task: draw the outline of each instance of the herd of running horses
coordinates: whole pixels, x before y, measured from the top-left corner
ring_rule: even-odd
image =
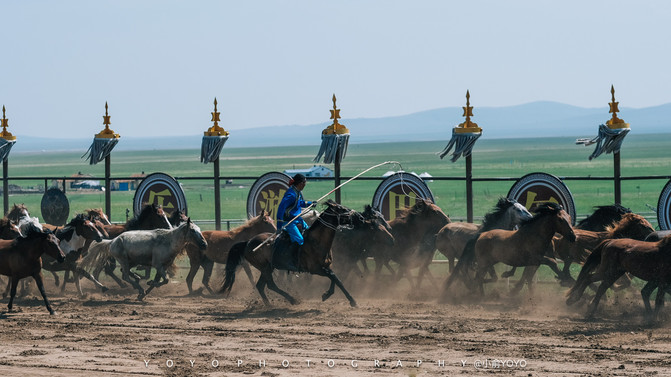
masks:
[[[514,200],[501,198],[480,224],[453,222],[437,205],[427,200],[418,200],[388,223],[381,213],[368,206],[360,213],[329,200],[322,212],[312,214],[299,256],[298,271],[326,277],[332,282],[321,298],[327,300],[338,286],[353,307],[358,305],[345,286],[352,275],[359,276],[369,273],[367,259],[375,260],[375,276],[379,278],[383,268],[388,269],[396,281],[406,278],[414,289],[419,289],[425,277],[440,293],[440,302],[448,302],[465,289],[468,295],[483,296],[485,284],[499,279],[494,265],[501,263],[513,267],[501,277],[511,277],[519,266],[525,268],[520,279],[510,292],[516,295],[526,284],[532,292],[532,279],[541,264],[552,269],[561,285],[569,287],[566,303],[570,305],[580,301],[587,287],[596,292],[587,310],[587,316],[593,316],[604,293],[611,287],[620,288],[629,286],[633,276],[647,282],[641,291],[648,320],[655,320],[664,302],[664,294],[671,291],[671,239],[666,231],[656,231],[646,219],[619,205],[595,207],[595,212],[574,227],[568,213],[558,204],[545,203],[535,208],[533,214]],[[176,270],[175,259],[185,252],[191,265],[186,280],[189,294],[201,294],[204,288],[211,294],[228,294],[232,289],[237,272],[241,267],[254,285],[254,277],[250,265],[261,272],[255,285],[265,304],[270,304],[265,292],[266,287],[295,305],[299,301],[274,283],[273,240],[276,236],[275,224],[266,211],[230,231],[203,231],[181,211],[175,211],[168,217],[159,205],[146,206],[136,217],[121,225],[111,224],[101,209],[92,209],[77,215],[62,228],[40,223],[37,218],[31,217],[25,205],[15,205],[0,222],[0,274],[10,277],[3,299],[10,293],[8,308],[11,312],[20,279],[32,277],[43,297],[47,311],[54,314],[44,289],[42,270],[50,271],[63,293],[68,282],[74,282],[81,296],[80,278],[88,279],[104,292],[109,289],[98,280],[103,272],[123,288],[128,284],[136,289],[140,301],[153,289],[167,283]],[[429,269],[437,250],[448,259],[450,274],[444,282],[438,282]],[[223,286],[215,290],[209,285],[215,263],[226,264]],[[193,281],[199,268],[203,268],[202,288],[193,290]],[[576,279],[570,275],[571,263],[584,264]],[[651,294],[657,288],[654,312],[649,302]],[[143,278],[148,280],[146,290],[140,283]],[[154,280],[149,280],[152,267],[155,271]],[[114,273],[118,265],[121,279]],[[62,284],[56,271],[64,275]],[[460,289],[453,289],[455,283],[461,284]]]

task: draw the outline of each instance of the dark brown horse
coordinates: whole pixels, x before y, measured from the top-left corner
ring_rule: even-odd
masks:
[[[349,301],[351,306],[356,306],[356,302],[343,285],[331,268],[332,258],[331,247],[338,226],[352,224],[352,218],[361,216],[356,212],[329,200],[325,203],[328,208],[321,213],[317,221],[304,232],[305,243],[300,247],[299,267],[301,271],[327,277],[331,280],[331,286],[322,296],[323,301],[327,299],[333,294],[336,285],[341,289]],[[292,304],[298,304],[297,300],[288,293],[280,289],[273,280],[272,274],[274,267],[272,262],[273,246],[271,239],[275,235],[271,233],[263,233],[255,236],[251,240],[237,243],[230,250],[226,265],[225,280],[220,292],[228,294],[235,280],[235,274],[237,267],[244,258],[252,265],[261,271],[261,275],[256,285],[258,291],[266,305],[270,304],[265,293],[265,286],[281,295]]]
[[[648,282],[641,291],[646,311],[646,315],[649,320],[655,320],[659,311],[664,303],[664,295],[671,283],[671,237],[666,237],[657,242],[647,242],[624,238],[604,241],[590,254],[582,268],[575,284],[567,293],[566,305],[571,305],[579,300],[587,286],[598,281],[602,281],[598,288],[595,296],[588,307],[587,318],[593,317],[601,298],[608,288],[627,272]],[[650,296],[655,288],[658,288],[655,304],[655,309],[653,314],[649,301]]]
[[[509,231],[505,230],[493,230],[482,233],[474,243],[469,243],[472,247],[466,246],[459,264],[477,265],[474,282],[480,294],[484,296],[485,275],[492,266],[500,262],[515,267],[547,265],[560,275],[556,261],[552,258],[547,256],[552,247],[552,239],[555,233],[560,233],[569,240],[575,240],[575,234],[571,226],[571,219],[567,212],[560,206],[554,203],[544,203],[535,210],[537,211],[533,218],[522,223],[518,230]],[[532,290],[531,281],[536,270],[527,268],[522,278]],[[453,281],[453,273],[448,280],[445,287],[447,290]]]
[[[201,250],[192,245],[188,245],[186,250],[190,263],[190,270],[186,278],[189,294],[193,293],[192,286],[193,280],[199,268],[202,267],[204,271],[202,281],[203,286],[212,294],[213,292],[209,286],[209,282],[215,262],[225,264],[227,261],[230,248],[237,242],[246,241],[259,234],[268,232],[273,233],[276,231],[276,226],[265,210],[259,216],[252,218],[242,225],[230,231],[206,231],[202,232],[208,246],[205,250]],[[247,262],[241,264],[250,280],[253,284],[253,276]]]
[[[19,280],[26,277],[32,276],[34,279],[44,300],[45,305],[50,314],[55,314],[47,298],[43,283],[43,277],[41,272],[42,266],[41,256],[45,253],[62,262],[65,258],[63,251],[59,248],[59,241],[51,231],[47,230],[43,232],[32,225],[28,229],[24,237],[20,237],[13,240],[0,240],[0,274],[11,277],[11,293],[8,305],[8,310],[12,312],[13,301],[16,295],[16,291]]]
[[[614,223],[618,223],[626,213],[631,213],[631,210],[618,204],[612,204],[614,205],[597,206],[593,207],[594,211],[590,216],[578,222],[576,226],[578,229],[594,231],[598,232],[603,231]]]
[[[366,260],[368,254],[368,250],[378,244],[385,245],[389,247],[393,246],[395,242],[393,235],[391,233],[392,229],[379,211],[373,209],[370,205],[366,205],[362,214],[363,224],[351,227],[340,227],[337,232],[332,246],[332,250],[334,257],[334,269],[344,282],[352,271],[354,271],[361,276],[361,272],[357,266],[357,262],[361,261],[364,267],[364,271],[368,271]]]
[[[414,287],[410,272],[411,268],[419,267],[416,287],[420,287],[423,276],[427,273],[433,284],[437,286],[428,268],[435,254],[435,234],[450,221],[447,215],[436,205],[429,200],[418,199],[412,207],[406,209],[396,218],[389,222],[395,242],[393,246],[379,244],[370,248],[370,254],[375,259],[376,267],[375,274],[379,277],[382,267],[386,266],[392,272],[389,262],[393,261],[399,264],[399,268],[395,275],[395,281],[400,280],[405,274]]]

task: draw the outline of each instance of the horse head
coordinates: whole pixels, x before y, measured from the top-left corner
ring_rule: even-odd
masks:
[[[172,229],[172,226],[169,221],[168,218],[160,205],[152,204],[144,207],[139,214],[128,222],[127,227],[128,230],[140,230],[163,229]]]
[[[374,209],[370,205],[366,205],[362,214],[365,223],[370,231],[373,235],[373,238],[376,243],[384,243],[392,247],[395,243],[395,239],[391,233],[392,229],[382,214],[382,213]]]
[[[565,211],[561,205],[550,202],[546,202],[537,207],[535,211],[537,214],[534,219],[545,216],[552,217],[552,222],[556,233],[558,233],[565,237],[568,241],[573,242],[576,240],[576,236],[571,225],[572,221],[570,215]]]
[[[327,209],[321,213],[317,221],[327,226],[335,228],[339,226],[346,225],[352,225],[353,216],[361,216],[356,212],[329,199],[324,203],[327,207]]]
[[[275,233],[277,229],[275,223],[267,211],[263,210],[259,215],[253,218],[246,224],[250,229],[254,229],[254,234],[267,233]]]
[[[183,223],[188,221],[188,217],[183,211],[177,209],[177,210],[173,211],[171,215],[168,218],[169,223],[174,227],[176,227],[182,224]]]
[[[15,203],[5,216],[14,222],[18,223],[21,218],[28,218],[31,216],[30,215],[25,204],[18,204],[18,205]]]
[[[79,214],[72,219],[68,225],[74,227],[76,234],[88,240],[93,240],[97,242],[101,242],[103,238],[102,234],[96,226],[89,218],[82,214]]]
[[[101,224],[106,225],[112,225],[107,216],[103,211],[102,208],[97,208],[95,209],[88,209],[84,211],[95,224],[96,219],[97,220],[101,222]]]
[[[59,245],[60,242],[53,232],[48,229],[40,229],[31,223],[27,228],[25,236],[26,237],[18,239],[24,242],[28,242],[34,240],[38,241],[31,250],[27,252],[33,252],[39,257],[43,252],[55,259],[61,264],[65,259],[65,255]]]
[[[654,231],[653,226],[643,216],[632,213],[625,213],[619,222],[606,228],[606,231],[610,233],[613,238],[630,238],[638,240],[645,240],[646,237]]]
[[[180,225],[180,228],[184,227],[183,228],[186,233],[185,236],[186,242],[196,245],[200,250],[205,250],[207,247],[207,243],[202,233],[200,228],[187,217],[187,222]]]
[[[0,219],[0,239],[10,240],[19,237],[23,236],[19,228],[15,222],[5,217],[5,218]]]
[[[409,209],[409,215],[415,217],[418,221],[422,222],[424,228],[434,229],[433,233],[437,233],[441,228],[450,222],[449,218],[438,206],[427,199],[418,199],[415,204]]]

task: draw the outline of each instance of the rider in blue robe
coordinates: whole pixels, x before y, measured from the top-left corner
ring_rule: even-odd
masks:
[[[306,184],[306,177],[298,172],[289,182],[290,186],[284,195],[277,209],[277,225],[278,229],[282,229],[290,220],[291,222],[283,229],[289,234],[291,240],[299,245],[303,245],[304,241],[301,230],[306,230],[308,226],[302,218],[300,217],[292,221],[292,219],[300,214],[303,208],[311,206],[313,202],[304,200],[301,192],[304,188]]]

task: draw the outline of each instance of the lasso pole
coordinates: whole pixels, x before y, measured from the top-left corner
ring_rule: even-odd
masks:
[[[357,178],[369,171],[378,167],[388,164],[397,164],[401,166],[400,162],[394,161],[387,161],[368,168],[341,184],[336,187],[315,201],[309,206],[304,209],[300,214],[296,216],[285,224],[281,229],[282,230],[288,226],[292,222],[306,213],[313,207],[317,205],[319,202],[327,197],[332,193]],[[257,251],[260,247],[269,242],[271,238],[270,237],[253,249],[253,251]]]

